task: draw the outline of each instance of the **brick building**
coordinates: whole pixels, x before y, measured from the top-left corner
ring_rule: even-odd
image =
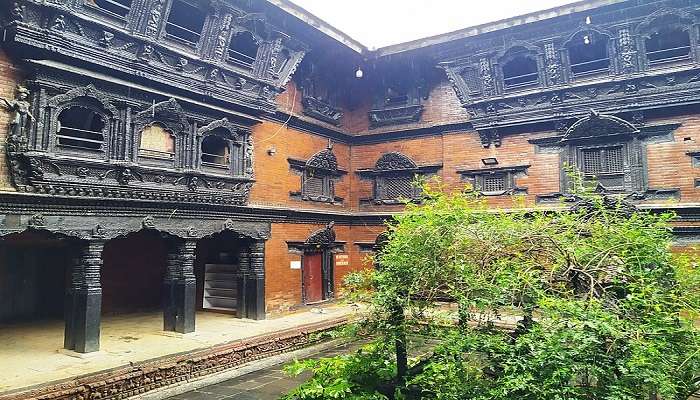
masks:
[[[232,312],[236,317],[258,319],[336,297],[341,279],[348,271],[360,269],[386,218],[401,210],[401,199],[420,199],[411,182],[415,176],[439,176],[450,188],[462,190],[468,182],[495,207],[560,207],[569,186],[565,165],[579,170],[602,191],[622,195],[645,208],[678,212],[676,231],[680,245],[697,241],[700,209],[700,3],[692,0],[591,0],[371,51],[288,1],[106,0],[4,1],[2,48],[0,52],[0,97],[7,99],[0,116],[3,148],[0,157],[0,317],[1,321],[50,317],[65,318],[65,347],[82,353],[98,350],[101,314],[163,308],[164,329],[186,333],[195,329],[195,310]]]

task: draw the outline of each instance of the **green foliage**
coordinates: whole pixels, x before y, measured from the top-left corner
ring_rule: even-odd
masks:
[[[489,210],[476,195],[445,192],[442,187],[424,187],[425,203],[410,206],[388,226],[390,239],[377,258],[380,270],[350,277],[355,292],[370,297],[371,313],[364,325],[378,336],[374,350],[303,366],[313,371],[315,377],[287,398],[292,399],[357,399],[392,398],[514,400],[603,399],[607,400],[670,399],[684,400],[700,387],[700,330],[697,325],[700,308],[700,271],[694,256],[672,254],[669,221],[674,216],[632,211],[625,203],[580,192],[577,205],[561,212],[518,210],[506,212]],[[427,360],[411,360],[406,380],[393,379],[395,364],[394,341],[404,341],[411,349],[410,332],[417,327],[434,330],[441,343]],[[458,310],[445,306],[445,299],[458,304]],[[397,318],[396,309],[405,311],[406,318]],[[333,384],[342,389],[326,392]],[[498,324],[512,324],[508,330]]]

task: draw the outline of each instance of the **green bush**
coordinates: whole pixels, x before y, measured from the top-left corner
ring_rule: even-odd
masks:
[[[447,193],[441,188],[425,187],[425,202],[420,205],[410,205],[389,224],[389,241],[377,256],[379,270],[350,278],[356,288],[371,287],[366,293],[372,308],[365,325],[377,338],[371,348],[349,356],[297,365],[296,369],[312,369],[314,377],[289,395],[287,399],[372,399],[393,398],[508,400],[566,400],[581,399],[636,400],[644,399],[685,400],[700,387],[700,331],[696,325],[700,308],[700,272],[693,257],[672,255],[669,221],[673,216],[639,212],[623,201],[578,192],[562,211],[548,212],[521,209],[507,212],[489,210],[474,194]],[[427,330],[441,341],[428,357],[411,360],[405,373],[397,375],[403,347],[411,350],[411,333],[417,329]],[[445,307],[445,301],[458,304],[457,311]],[[516,323],[506,330],[499,323]]]

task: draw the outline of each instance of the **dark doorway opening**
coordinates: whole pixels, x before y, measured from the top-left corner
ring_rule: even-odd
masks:
[[[0,305],[0,323],[54,319],[63,319],[65,294],[70,277],[71,256],[74,248],[68,239],[58,238],[47,232],[31,231],[10,235],[0,242],[0,291],[2,298]]]
[[[237,235],[231,232],[223,232],[198,241],[196,250],[195,273],[197,284],[197,308],[202,310],[228,313],[239,316],[239,310],[242,301],[241,272],[241,260],[240,253],[244,243]]]
[[[145,230],[106,242],[103,252],[102,283],[103,290],[102,303],[102,311],[103,315],[116,314],[124,314],[161,310],[163,279],[165,274],[167,262],[167,241],[156,231]]]

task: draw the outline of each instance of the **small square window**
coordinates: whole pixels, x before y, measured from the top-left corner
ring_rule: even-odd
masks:
[[[485,192],[497,192],[506,190],[506,179],[505,175],[499,174],[491,174],[483,176],[482,191]]]

